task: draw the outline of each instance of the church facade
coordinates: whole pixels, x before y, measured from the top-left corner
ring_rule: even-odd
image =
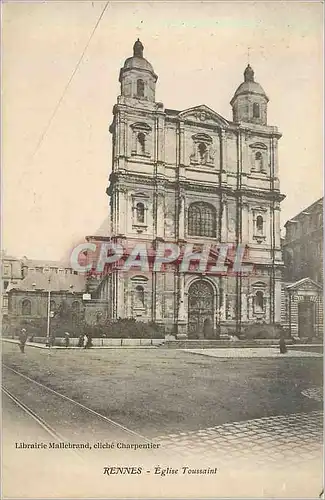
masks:
[[[177,244],[181,248],[192,243],[194,251],[200,251],[205,244],[220,251],[220,244],[229,244],[229,248],[245,247],[244,263],[249,264],[251,271],[246,273],[238,272],[215,273],[203,272],[193,263],[192,268],[184,270],[176,263],[167,266],[161,271],[132,268],[127,271],[116,268],[101,278],[96,297],[108,302],[108,316],[113,319],[134,317],[142,321],[152,321],[165,326],[167,331],[185,334],[192,338],[212,338],[221,332],[240,331],[243,326],[255,322],[278,323],[281,319],[281,286],[283,266],[280,241],[280,204],[284,197],[280,192],[278,173],[278,141],[281,136],[276,126],[267,125],[268,98],[260,84],[256,82],[253,69],[248,65],[244,73],[244,78],[231,99],[233,121],[229,121],[205,105],[200,105],[181,111],[167,108],[155,98],[157,77],[152,66],[144,57],[142,44],[138,39],[133,46],[133,56],[126,59],[119,76],[121,91],[113,110],[113,119],[110,129],[112,137],[112,171],[107,192],[110,198],[111,235],[105,239],[121,244],[126,248],[142,243],[154,250],[160,242]]]

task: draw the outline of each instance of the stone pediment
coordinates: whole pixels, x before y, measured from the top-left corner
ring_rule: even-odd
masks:
[[[187,121],[192,121],[197,122],[201,124],[206,124],[217,125],[224,128],[228,126],[229,122],[224,118],[220,115],[205,105],[200,105],[183,111],[179,113],[178,117],[182,120]]]
[[[307,277],[287,286],[286,289],[290,291],[290,290],[301,291],[316,291],[321,290],[322,287],[318,284],[309,278]]]

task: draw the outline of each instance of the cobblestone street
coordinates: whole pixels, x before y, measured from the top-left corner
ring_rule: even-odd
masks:
[[[158,437],[155,441],[160,443],[167,450],[173,451],[177,454],[185,457],[196,456],[216,458],[222,463],[236,460],[236,466],[245,466],[245,462],[254,460],[254,463],[262,466],[270,463],[274,466],[278,462],[282,467],[284,459],[289,464],[299,463],[311,460],[322,460],[323,411],[312,411],[312,412],[261,418],[229,423],[196,431],[182,432]]]

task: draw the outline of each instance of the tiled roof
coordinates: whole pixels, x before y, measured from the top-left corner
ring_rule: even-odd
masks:
[[[68,262],[70,261],[55,261],[49,260],[29,259],[25,258],[22,263],[30,268],[39,267],[46,267],[63,268],[67,268],[71,269],[71,263]]]
[[[49,277],[50,279],[50,287],[51,291],[66,291],[83,292],[85,289],[86,279],[86,275],[73,275],[75,274],[62,275],[55,273],[43,273],[34,271],[36,272],[29,272],[27,276],[16,284],[10,284],[7,289],[8,292],[13,289],[28,291],[37,290],[49,290]]]

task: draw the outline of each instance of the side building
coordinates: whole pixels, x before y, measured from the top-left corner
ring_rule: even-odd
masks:
[[[321,337],[323,333],[323,197],[286,222],[285,227],[286,233],[282,244],[283,248],[283,258],[285,265],[284,281],[282,295],[282,323],[293,333],[297,334],[301,337]]]
[[[13,332],[22,325],[37,324],[43,336],[46,332],[44,325],[47,321],[48,312],[50,312],[50,318],[61,318],[69,316],[76,326],[82,322],[85,314],[83,300],[83,295],[86,285],[84,275],[80,275],[66,262],[28,259],[25,257],[21,259],[14,258],[10,259],[11,267],[11,279],[8,272],[8,283],[4,294],[6,307],[2,311],[4,334],[8,331]],[[4,269],[9,259],[3,256],[2,264]]]

